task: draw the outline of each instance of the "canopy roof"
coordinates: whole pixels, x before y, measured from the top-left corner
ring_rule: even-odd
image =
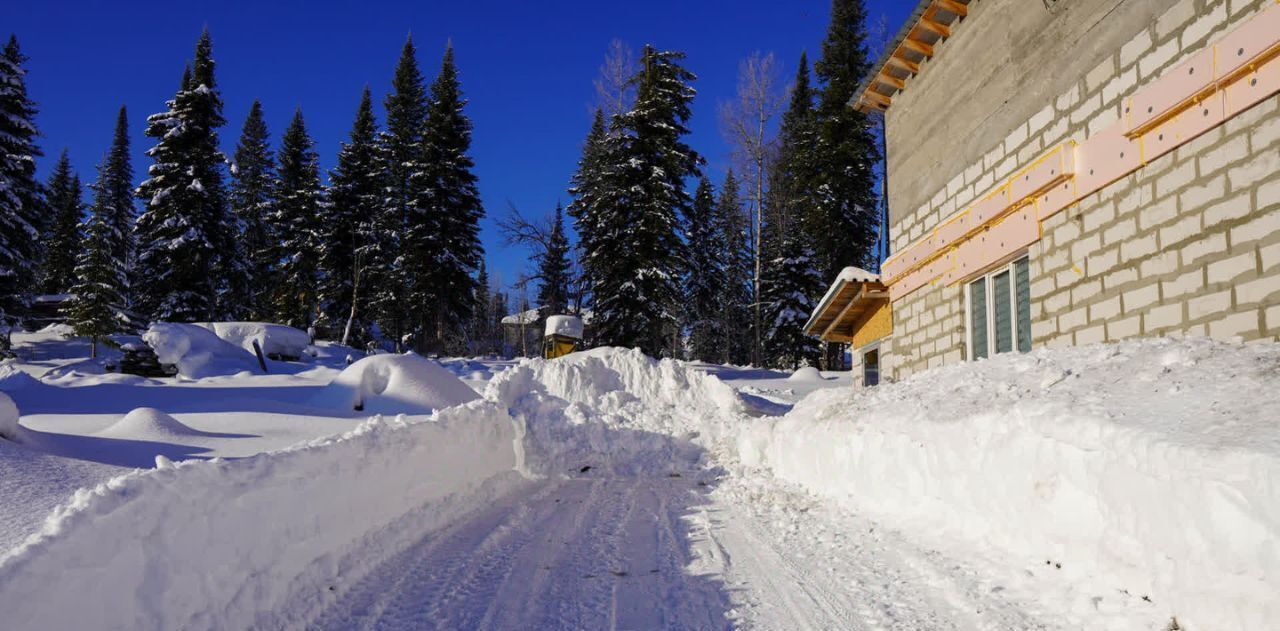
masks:
[[[968,8],[973,0],[919,0],[916,8],[859,87],[851,105],[862,112],[887,110],[896,92],[905,87],[905,81],[921,72],[921,64],[935,56],[935,46],[948,37],[955,23],[968,14]]]
[[[846,267],[837,277],[820,302],[804,328],[805,334],[818,337],[826,341],[851,342],[858,329],[872,312],[890,300],[886,286],[880,282],[879,275],[854,267]]]

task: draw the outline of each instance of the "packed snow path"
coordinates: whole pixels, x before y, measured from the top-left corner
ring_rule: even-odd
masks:
[[[529,483],[442,531],[424,537],[340,593],[336,602],[304,627],[327,629],[726,629],[739,627],[777,629],[1050,629],[947,560],[929,557],[898,539],[877,534],[852,516],[823,511],[800,496],[777,488],[750,490],[730,482],[724,491],[683,477],[657,478],[569,479]],[[768,492],[772,505],[762,514],[752,510],[749,493]],[[835,528],[852,528],[866,536],[832,536]],[[792,508],[779,514],[776,501],[784,495]]]

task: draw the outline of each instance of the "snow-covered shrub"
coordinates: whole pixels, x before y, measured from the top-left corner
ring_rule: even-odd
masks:
[[[155,352],[161,363],[176,366],[180,375],[193,379],[232,374],[247,371],[261,371],[254,356],[240,347],[223,340],[211,330],[200,325],[156,322],[141,337]]]
[[[214,332],[219,338],[252,354],[254,353],[253,342],[257,340],[265,356],[293,359],[301,358],[312,341],[306,332],[286,325],[257,322],[211,322],[196,325]]]
[[[339,410],[381,414],[427,414],[433,411],[461,404],[479,398],[478,394],[449,371],[432,361],[413,353],[400,355],[376,355],[364,358],[347,367],[312,400],[315,405]]]

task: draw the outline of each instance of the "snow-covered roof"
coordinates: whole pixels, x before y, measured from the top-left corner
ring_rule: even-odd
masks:
[[[514,325],[526,325],[534,323],[540,318],[540,310],[536,308],[503,317],[501,323],[505,325],[509,324]]]
[[[880,275],[855,267],[851,266],[843,268],[822,298],[806,323],[803,330],[810,334],[816,334],[811,329],[819,318],[830,308],[845,286],[855,283],[880,283]]]
[[[583,338],[584,329],[583,320],[579,317],[568,315],[554,315],[547,318],[544,334],[548,336],[556,334],[577,339]]]

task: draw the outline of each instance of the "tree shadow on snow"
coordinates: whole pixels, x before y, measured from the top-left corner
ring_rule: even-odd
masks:
[[[154,468],[156,456],[161,455],[174,461],[193,459],[208,459],[203,454],[210,452],[209,448],[175,443],[47,432],[24,428],[19,445],[53,455],[130,468]],[[253,437],[249,435],[199,432],[201,436],[230,438]]]

